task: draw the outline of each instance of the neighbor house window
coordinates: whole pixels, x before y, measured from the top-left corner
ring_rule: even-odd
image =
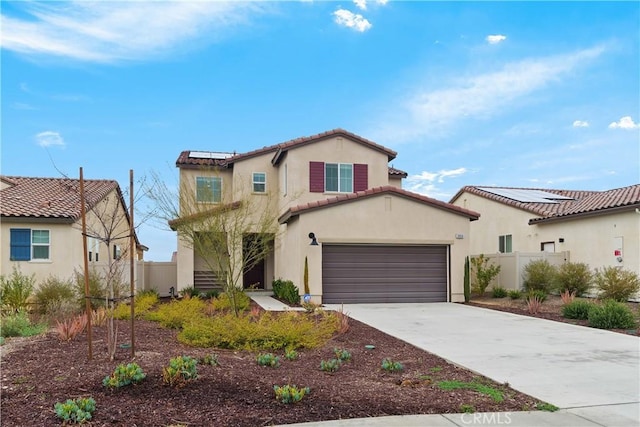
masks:
[[[196,177],[196,198],[197,202],[206,203],[219,203],[221,200],[221,189],[222,183],[220,177]]]
[[[500,236],[499,237],[499,252],[504,253],[511,253],[512,251],[512,235],[502,235]]]
[[[340,192],[349,193],[353,192],[353,164],[333,163],[325,163],[325,191],[330,192]]]
[[[253,187],[253,192],[258,193],[265,193],[266,191],[266,173],[260,172],[254,172],[252,181]]]
[[[44,260],[50,259],[50,234],[49,230],[10,229],[10,260],[15,261]]]

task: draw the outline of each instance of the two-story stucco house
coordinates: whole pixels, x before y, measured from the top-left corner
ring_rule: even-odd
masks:
[[[75,270],[82,271],[84,255],[81,220],[80,181],[76,179],[5,176],[0,176],[0,213],[1,217],[0,256],[1,275],[10,275],[15,267],[23,274],[35,276],[37,284],[51,275],[63,280],[72,279]],[[89,263],[94,266],[103,264],[110,258],[119,257],[129,252],[129,215],[118,182],[113,180],[85,180],[86,221],[88,238],[87,243]],[[142,260],[143,251],[148,249],[139,243],[136,236],[136,259]],[[101,238],[112,237],[108,247]]]
[[[619,266],[640,274],[640,184],[604,191],[585,191],[527,188],[464,186],[449,202],[457,206],[480,212],[483,218],[471,224],[470,254],[505,252],[568,251],[571,262],[587,263],[592,269],[608,266]]]
[[[274,220],[279,228],[271,254],[260,264],[244,274],[244,287],[252,285],[268,289],[275,278],[291,280],[302,290],[305,261],[307,257],[310,292],[316,302],[334,303],[369,302],[426,302],[463,300],[463,264],[469,248],[469,222],[479,218],[475,212],[404,190],[400,186],[407,174],[388,165],[396,156],[396,152],[345,130],[337,129],[312,136],[299,138],[241,154],[232,154],[198,151],[183,151],[177,160],[182,188],[198,193],[196,199],[209,203],[221,203],[227,194],[234,194],[239,187],[251,189],[251,197],[260,198],[269,193],[276,203]],[[191,286],[205,286],[201,280],[203,264],[193,249],[178,236],[178,289]]]

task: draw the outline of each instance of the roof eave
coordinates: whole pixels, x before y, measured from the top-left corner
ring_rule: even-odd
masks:
[[[632,211],[636,209],[640,208],[640,203],[634,203],[629,205],[605,208],[589,211],[570,214],[531,219],[528,223],[530,225],[553,222],[559,222],[565,220],[570,220],[612,214],[628,211]]]

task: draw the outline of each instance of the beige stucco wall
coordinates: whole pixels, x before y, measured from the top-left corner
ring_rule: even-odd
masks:
[[[518,209],[465,192],[455,200],[454,204],[481,213],[480,220],[471,223],[470,254],[495,253],[498,249],[498,236],[509,234],[513,236],[513,251],[528,252],[540,251],[542,242],[555,242],[555,252],[569,251],[571,262],[585,262],[593,269],[605,266],[620,266],[640,274],[640,215],[631,210],[614,214],[578,217],[568,220],[528,225],[529,220],[538,216],[525,211]],[[623,237],[623,263],[618,262],[613,254],[617,237]],[[560,238],[565,239],[561,244]]]
[[[28,275],[34,274],[38,283],[51,276],[64,280],[74,278],[74,270],[83,271],[83,244],[81,219],[73,223],[47,223],[41,220],[29,222],[19,222],[4,218],[1,225],[0,248],[1,268],[0,275],[10,275],[15,267],[19,268],[22,273]],[[109,234],[116,239],[111,243],[121,247],[121,255],[128,261],[129,239],[128,222],[125,216],[124,209],[120,203],[115,189],[91,211],[87,212],[87,235],[107,236],[98,218],[99,215],[108,226]],[[50,230],[50,260],[10,261],[10,232],[11,228],[26,228],[34,230]],[[109,254],[113,254],[113,249],[102,242],[99,245],[99,263],[95,263],[95,257],[89,265],[107,262]]]
[[[464,259],[468,252],[469,241],[466,237],[469,233],[469,219],[446,211],[425,205],[399,196],[382,194],[355,202],[338,205],[305,213],[289,222],[281,243],[276,263],[276,277],[291,280],[301,289],[303,288],[304,259],[307,255],[309,262],[309,281],[312,295],[319,296],[322,292],[322,243],[330,243],[450,245],[451,301],[463,301]],[[314,232],[319,242],[319,246],[310,246],[309,232]],[[455,239],[456,234],[463,234],[465,239]]]

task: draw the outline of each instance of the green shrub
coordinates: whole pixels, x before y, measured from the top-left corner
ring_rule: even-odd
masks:
[[[483,296],[487,288],[495,277],[500,273],[501,267],[498,265],[493,264],[489,265],[490,260],[482,254],[478,256],[470,259],[473,268],[475,277],[474,287],[474,291],[481,296]]]
[[[534,297],[538,299],[540,303],[544,302],[547,298],[547,292],[543,290],[539,289],[535,290],[530,290],[527,294],[525,301],[527,302]]]
[[[106,287],[106,280],[96,269],[91,269],[88,276],[89,282],[89,293],[91,309],[95,310],[95,309],[106,306],[106,296],[108,295]],[[84,274],[79,271],[75,271],[75,279],[76,293],[78,296],[78,304],[81,309],[84,309],[86,305],[85,294],[85,289]]]
[[[555,412],[559,410],[560,409],[556,406],[545,402],[542,402],[535,405],[538,410],[550,412]]]
[[[589,310],[588,317],[589,326],[602,329],[626,329],[635,328],[637,325],[632,311],[623,303],[612,300],[606,300],[602,305],[595,305]]]
[[[393,372],[402,371],[404,368],[402,364],[389,358],[386,358],[382,360],[382,364],[381,365],[382,369],[389,372]]]
[[[320,363],[320,370],[326,372],[335,372],[340,369],[341,364],[341,360],[337,359],[332,359],[328,360],[322,360]]]
[[[219,366],[220,364],[218,358],[219,360],[218,354],[214,353],[213,353],[205,355],[202,359],[201,357],[200,362],[205,365],[215,366]]]
[[[501,391],[489,386],[475,381],[469,382],[465,382],[457,380],[450,380],[448,381],[441,381],[437,383],[438,387],[443,390],[469,389],[491,397],[495,402],[500,402],[504,401],[504,397]]]
[[[575,300],[567,304],[562,307],[562,313],[563,317],[570,319],[577,319],[586,320],[588,317],[590,309],[596,305],[588,301],[584,300]]]
[[[320,316],[310,316],[303,313],[293,312],[276,313],[265,312],[257,319],[249,315],[241,315],[237,317],[230,313],[225,315],[205,318],[200,320],[186,323],[178,336],[178,340],[189,345],[206,348],[211,347],[233,349],[256,350],[265,350],[269,351],[285,349],[314,348],[324,344],[338,329],[340,323],[335,312],[322,312]]]
[[[588,265],[584,263],[576,263],[568,262],[561,265],[557,270],[554,283],[555,290],[560,293],[567,291],[570,293],[574,293],[575,296],[582,296],[588,292],[593,281],[593,275]]]
[[[58,418],[63,419],[63,425],[70,424],[81,424],[89,421],[92,417],[92,415],[96,408],[96,401],[92,397],[87,398],[69,399],[63,403],[59,402],[54,405],[55,412]]]
[[[114,371],[110,376],[106,376],[103,380],[103,384],[105,387],[118,388],[132,384],[136,384],[142,381],[146,376],[146,375],[137,363],[130,363],[126,365],[122,364],[118,365]]]
[[[45,324],[33,324],[31,321],[27,312],[23,310],[19,310],[18,312],[5,315],[0,317],[0,336],[5,337],[22,337],[38,335],[47,331],[49,326]]]
[[[181,297],[190,298],[199,298],[201,294],[200,291],[195,288],[196,287],[190,286],[192,287],[186,287],[181,289],[178,293]]]
[[[275,297],[284,301],[292,305],[299,304],[300,300],[299,289],[294,285],[292,281],[288,280],[277,279],[272,282],[272,286]]]
[[[250,297],[246,295],[245,291],[239,290],[235,290],[233,294],[236,303],[236,307],[239,312],[243,312],[249,308],[251,301]],[[228,293],[223,292],[216,298],[212,300],[212,304],[215,310],[232,310],[232,305]]]
[[[548,294],[551,290],[556,276],[557,268],[544,259],[532,261],[525,266],[523,274],[523,283],[525,290],[529,291],[536,290],[541,290]]]
[[[465,302],[469,302],[471,297],[470,280],[470,264],[469,257],[467,256],[465,257],[464,272],[464,279],[463,286],[464,296]]]
[[[510,290],[508,293],[509,298],[513,300],[520,299],[522,295],[522,292],[519,290]]]
[[[265,353],[263,354],[259,354],[256,359],[258,365],[266,367],[278,367],[279,365],[279,357],[276,356],[271,353]]]
[[[134,301],[134,314],[135,318],[140,319],[145,318],[148,313],[159,303],[159,297],[157,292],[150,292],[146,291],[135,296]],[[131,307],[129,303],[121,303],[116,306],[113,315],[115,319],[130,319],[131,311]]]
[[[281,402],[287,404],[291,403],[295,403],[303,399],[304,396],[310,393],[310,387],[300,388],[294,385],[292,386],[287,384],[282,386],[274,385],[274,391],[276,399]]]
[[[68,280],[64,281],[54,276],[49,276],[39,287],[34,294],[34,298],[40,314],[52,314],[56,317],[64,317],[64,314],[75,314],[78,308],[76,304],[77,298],[76,290],[72,282]],[[62,307],[68,307],[73,313],[59,313]]]
[[[169,328],[178,329],[182,328],[185,324],[195,320],[205,319],[205,311],[207,303],[199,298],[188,298],[179,300],[174,299],[168,303],[160,304],[156,310],[147,312],[143,317],[148,320],[156,321]]]
[[[216,298],[220,295],[220,291],[215,289],[212,289],[208,290],[200,295],[206,299],[212,299]]]
[[[19,269],[14,266],[12,273],[8,278],[4,276],[0,276],[0,302],[2,307],[14,312],[28,308],[29,299],[33,292],[35,285],[35,275],[28,276],[21,273]]]
[[[492,297],[495,298],[503,298],[507,296],[508,294],[507,290],[505,288],[498,286],[494,286],[492,289]]]
[[[171,386],[182,387],[189,381],[194,380],[198,377],[197,370],[197,359],[187,356],[178,356],[170,360],[169,366],[163,368],[163,382]]]
[[[344,349],[336,348],[334,348],[334,353],[337,359],[341,361],[347,361],[351,360],[352,355],[351,354],[348,350]]]
[[[632,296],[637,293],[640,288],[640,279],[635,272],[617,267],[605,267],[601,270],[597,270],[595,276],[595,284],[599,291],[599,298],[604,299],[612,299],[621,302],[627,301]]]

